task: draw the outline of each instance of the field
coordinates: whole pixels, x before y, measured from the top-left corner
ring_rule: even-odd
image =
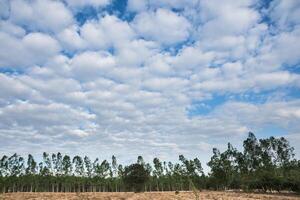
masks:
[[[136,193],[129,192],[127,193],[9,193],[0,195],[0,200],[63,200],[196,200],[195,195],[191,192],[181,192],[177,195],[173,192],[158,192]],[[245,193],[223,192],[216,192],[207,191],[199,193],[199,200],[265,200],[300,200],[300,196],[272,194],[259,194]]]

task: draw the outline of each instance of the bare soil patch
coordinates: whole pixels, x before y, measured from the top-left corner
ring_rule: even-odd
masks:
[[[123,192],[118,193],[8,193],[0,195],[0,200],[196,200],[195,195],[191,192],[181,192],[176,195],[175,192],[151,192],[141,193]],[[271,194],[260,194],[246,193],[224,192],[219,192],[205,191],[199,193],[199,199],[202,200],[300,200],[300,196],[289,195]]]

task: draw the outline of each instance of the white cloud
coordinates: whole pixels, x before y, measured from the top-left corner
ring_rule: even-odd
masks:
[[[115,67],[115,59],[109,54],[105,52],[84,52],[84,53],[77,55],[72,59],[71,63],[71,67],[75,77],[81,80],[93,80],[98,77],[104,76],[107,72],[113,70],[113,67]]]
[[[40,153],[40,146],[47,147],[46,151],[59,151],[92,154],[100,147],[105,157],[113,153],[130,159],[141,153],[173,159],[173,155],[183,153],[192,156],[199,156],[199,152],[205,152],[204,161],[209,155],[209,148],[214,146],[222,148],[229,140],[236,144],[245,137],[248,131],[259,132],[265,125],[276,124],[285,131],[287,136],[292,135],[295,139],[299,131],[299,102],[294,94],[300,87],[300,80],[297,67],[299,60],[299,30],[294,1],[273,1],[270,9],[263,12],[271,17],[275,26],[270,26],[262,20],[261,14],[250,0],[241,1],[227,0],[221,3],[217,0],[205,1],[192,0],[140,1],[129,0],[127,10],[134,12],[135,19],[126,21],[127,13],[119,18],[104,11],[98,14],[96,19],[89,19],[79,26],[72,15],[87,6],[102,7],[107,5],[111,1],[20,1],[14,0],[9,3],[14,6],[8,16],[1,13],[0,30],[0,120],[0,135],[3,141],[10,141],[0,146],[1,152],[26,151],[34,151]],[[218,100],[214,96],[224,96],[224,102]],[[291,12],[281,16],[276,15],[281,12],[286,13]],[[243,102],[235,101],[237,95]],[[208,110],[202,113],[201,106]],[[262,99],[263,103],[259,103],[255,99]],[[77,148],[80,143],[82,149]]]
[[[51,98],[53,100],[59,101],[63,101],[65,97],[64,95],[66,95],[70,93],[77,92],[81,90],[81,86],[80,85],[76,80],[69,78],[62,78],[53,76],[47,77],[43,76],[39,74],[35,76],[28,76],[24,75],[19,77],[19,80],[25,85],[31,88],[36,91],[38,91],[41,97],[43,97],[42,101],[40,102],[51,102]],[[38,99],[29,99],[33,101]]]
[[[116,46],[125,42],[129,41],[135,37],[135,35],[133,31],[127,22],[122,21],[116,17],[114,16],[107,15],[97,21],[90,21],[84,24],[81,29],[80,31],[83,39],[87,42],[89,50],[90,49],[103,49]]]
[[[235,93],[244,92],[249,90],[257,92],[260,92],[281,87],[283,87],[295,84],[295,82],[299,80],[299,76],[285,71],[280,71],[276,72],[268,73],[257,74],[253,76],[239,76],[239,74],[243,73],[241,70],[241,66],[229,64],[226,64],[223,72],[225,76],[220,73],[216,74],[212,77],[199,83],[197,83],[192,86],[196,89],[201,90],[215,92],[223,92],[221,93],[231,92]],[[202,78],[201,76],[198,78]]]
[[[150,89],[168,92],[169,91],[174,91],[178,92],[184,88],[184,84],[185,85],[188,83],[187,80],[182,79],[178,78],[152,78],[154,79],[149,79],[144,82],[145,87],[146,87]]]
[[[104,6],[108,5],[111,1],[112,0],[66,0],[66,1],[68,5],[68,6],[78,8],[78,7],[91,6],[97,7]]]
[[[242,124],[246,124],[250,129],[250,127],[254,129],[266,125],[270,124],[274,125],[279,126],[293,132],[299,128],[298,122],[300,118],[299,100],[293,100],[295,101],[281,102],[271,101],[264,104],[257,104],[257,105],[249,103],[237,102],[229,102],[221,106],[214,111],[213,115],[221,116],[227,120],[235,120]]]
[[[184,9],[191,8],[196,7],[199,1],[197,0],[162,0],[164,1],[156,0],[150,0],[152,1],[146,0],[129,0],[128,3],[128,10],[132,11],[139,12],[143,11],[147,9],[151,10],[155,10],[159,8],[170,9]]]
[[[153,40],[163,44],[169,45],[178,43],[187,40],[189,36],[190,23],[184,17],[177,14],[171,11],[164,9],[159,9],[154,12],[144,12],[137,15],[134,20],[133,26],[141,36],[147,39]]]
[[[292,27],[300,23],[300,5],[299,1],[295,0],[276,0],[272,2],[271,1],[271,5],[268,11],[271,19],[278,27],[280,29],[288,30]]]
[[[10,77],[6,75],[2,74],[0,74],[0,83],[1,81],[0,88],[0,104],[1,106],[9,104],[19,100],[20,99],[31,99],[33,98],[38,99],[39,97],[38,92],[25,85],[15,77]]]
[[[291,74],[287,72],[272,72],[274,73],[261,74],[257,75],[254,79],[256,87],[267,88],[275,88],[279,86],[291,84],[291,83],[295,82],[295,80],[299,79],[299,76],[297,75]]]
[[[17,24],[25,26],[30,29],[36,31],[47,31],[56,32],[66,27],[71,24],[73,20],[72,13],[65,7],[63,3],[59,1],[43,0],[23,1],[25,0],[11,0],[10,3],[10,20]]]
[[[44,104],[37,104],[25,102],[18,102],[18,103],[6,106],[0,108],[0,118],[3,119],[0,123],[0,130],[4,131],[8,129],[14,130],[23,129],[30,129],[31,133],[35,133],[34,135],[44,134],[51,135],[55,138],[60,136],[62,132],[81,137],[85,137],[91,134],[94,134],[97,128],[93,121],[96,117],[96,116],[85,111],[84,110],[76,109],[66,105],[56,103]],[[24,113],[26,116],[24,119]]]
[[[23,41],[24,45],[28,50],[37,55],[40,54],[47,56],[55,55],[59,50],[59,45],[54,39],[47,35],[40,33],[30,33],[23,38]]]
[[[41,33],[30,33],[26,35],[22,38],[17,38],[6,33],[0,32],[0,40],[1,44],[0,51],[0,66],[5,67],[11,66],[12,67],[21,67],[19,68],[26,67],[32,65],[38,65],[42,64],[60,52],[60,44],[54,39],[48,35]]]
[[[172,73],[172,67],[170,63],[170,57],[167,55],[158,54],[147,60],[149,61],[146,64],[146,68],[149,72],[158,76],[163,75],[161,76],[166,76],[166,77],[171,75]]]
[[[190,47],[183,48],[177,55],[174,59],[173,63],[177,70],[183,70],[187,71],[189,69],[196,70],[197,72],[197,68],[199,69],[209,67],[215,56],[213,52],[202,52],[200,48],[194,47],[188,46]]]
[[[271,54],[273,54],[274,58],[274,60],[279,60],[279,65],[282,63],[293,65],[298,63],[300,59],[300,54],[298,50],[300,49],[300,45],[298,42],[298,40],[300,36],[300,28],[298,28],[294,30],[294,31],[286,33],[279,34],[278,36],[274,38],[274,46],[272,47]]]
[[[2,0],[4,1],[0,1],[0,17],[1,19],[5,18],[4,19],[9,17],[9,0]]]
[[[257,48],[256,53],[257,51],[257,56],[247,59],[246,64],[249,70],[253,70],[256,72],[260,71],[261,72],[271,72],[287,66],[294,67],[299,61],[299,50],[300,46],[297,40],[300,34],[300,29],[296,27],[293,31],[289,32],[282,32],[275,35],[269,35],[264,38],[264,40],[260,46],[262,48]]]
[[[65,49],[69,51],[76,51],[84,49],[86,47],[86,43],[83,38],[79,35],[79,27],[75,25],[68,27],[58,34],[58,38],[62,44]]]
[[[26,31],[22,28],[11,23],[7,21],[2,21],[1,19],[0,23],[0,27],[1,31],[6,33],[10,35],[12,35],[16,37],[23,37],[26,33]]]
[[[256,24],[259,19],[259,14],[255,10],[250,7],[253,2],[249,1],[238,2],[229,0],[224,2],[221,5],[219,1],[214,0],[212,1],[201,1],[201,8],[203,21],[207,21],[204,25],[199,27],[200,35],[203,37],[216,37],[230,35],[235,34],[242,34],[246,32],[250,28]]]
[[[150,58],[158,53],[159,49],[157,44],[153,42],[149,41],[141,40],[132,40],[134,41],[126,42],[121,43],[123,44],[118,44],[115,54],[116,54],[118,64],[124,66],[135,67],[143,65]]]
[[[130,11],[138,12],[141,11],[145,11],[147,8],[147,1],[145,0],[128,0],[127,9]]]

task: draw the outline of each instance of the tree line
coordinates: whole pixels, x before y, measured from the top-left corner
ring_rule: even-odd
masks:
[[[244,191],[281,191],[285,190],[289,191],[300,192],[300,160],[295,159],[294,149],[284,137],[278,138],[272,137],[264,139],[257,139],[254,134],[250,132],[247,139],[243,141],[243,151],[239,151],[228,142],[228,147],[223,153],[214,147],[212,156],[208,164],[210,172],[205,175],[199,158],[188,159],[182,155],[179,156],[179,162],[175,163],[162,161],[158,158],[154,158],[152,163],[146,163],[142,156],[138,156],[136,163],[126,166],[118,163],[114,155],[110,161],[106,160],[101,161],[98,159],[92,160],[87,156],[82,157],[78,156],[71,157],[60,153],[53,154],[43,153],[42,160],[38,164],[30,153],[26,159],[16,154],[9,156],[4,155],[0,161],[0,188],[2,192],[110,192],[133,191],[173,191],[199,189],[223,190],[232,189],[240,189]]]

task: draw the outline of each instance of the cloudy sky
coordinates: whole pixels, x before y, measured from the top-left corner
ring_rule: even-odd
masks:
[[[211,154],[213,146],[224,149],[229,141],[239,148],[250,130],[259,138],[272,136],[284,136],[290,140],[299,157],[300,150],[300,0],[246,0],[240,1],[230,0],[58,0],[0,0],[0,151],[2,155],[16,152],[22,155],[29,153],[40,156],[43,151],[96,156],[102,159],[115,155],[123,162],[134,161],[138,155],[143,155],[149,162],[155,155],[162,159],[175,160],[180,153],[190,158],[197,156],[205,163]]]

